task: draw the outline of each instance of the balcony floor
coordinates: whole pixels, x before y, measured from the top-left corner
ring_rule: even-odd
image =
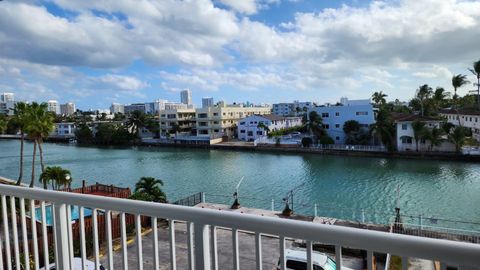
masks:
[[[224,229],[217,229],[218,253],[218,262],[222,269],[228,270],[233,269],[232,242],[231,231]],[[247,234],[239,232],[240,265],[241,269],[255,269],[255,240],[254,235]],[[274,269],[278,262],[279,256],[279,243],[278,238],[273,238],[262,236],[263,269]],[[188,269],[187,254],[187,237],[185,224],[181,223],[176,223],[176,241],[177,269]],[[170,269],[170,262],[168,228],[162,226],[158,227],[159,245],[160,269]],[[144,270],[153,268],[152,249],[152,232],[142,237]],[[363,263],[362,259],[344,256],[343,258],[344,266],[354,269],[363,269]],[[137,269],[136,252],[136,245],[134,241],[128,247],[129,269]],[[122,259],[121,250],[114,251],[114,269],[122,269]],[[107,256],[101,257],[101,263],[106,266]],[[286,241],[287,248],[292,247],[293,241]],[[334,258],[335,254],[329,254]]]

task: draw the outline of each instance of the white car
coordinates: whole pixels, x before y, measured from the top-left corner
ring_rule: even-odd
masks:
[[[286,270],[307,270],[307,255],[306,250],[288,249],[285,251],[286,263]],[[313,270],[336,270],[336,262],[326,255],[326,254],[312,251]],[[342,270],[352,270],[352,269],[342,266]],[[281,269],[280,265],[280,261],[279,259],[277,270]]]
[[[81,258],[77,257],[76,256],[73,260],[73,269],[71,270],[82,270],[82,262]],[[91,261],[87,260],[86,261],[86,270],[95,270],[95,263]],[[57,269],[54,262],[52,265],[51,263],[48,269],[53,270],[57,270]],[[101,270],[106,270],[101,264],[99,268]],[[44,267],[39,270],[46,270],[46,268]]]

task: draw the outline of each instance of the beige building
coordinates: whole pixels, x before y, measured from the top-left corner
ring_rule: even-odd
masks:
[[[185,109],[180,109],[160,110],[160,133],[161,137],[166,137],[174,135],[196,135],[195,118],[196,114],[195,109],[191,109],[183,108]]]
[[[221,104],[216,106],[198,109],[196,111],[196,126],[197,136],[208,136],[212,138],[227,136],[230,138],[236,137],[236,133],[238,121],[239,120],[251,115],[263,115],[271,113],[271,107],[245,107],[241,104],[237,105],[227,105]]]

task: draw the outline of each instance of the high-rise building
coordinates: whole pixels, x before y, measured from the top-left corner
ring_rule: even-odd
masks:
[[[68,103],[60,105],[60,114],[63,115],[73,115],[76,111],[76,107],[74,103],[70,102],[68,102]]]
[[[124,105],[119,103],[112,103],[112,105],[110,107],[110,112],[111,114],[122,113],[123,115],[124,111]]]
[[[202,108],[207,108],[213,106],[214,106],[214,99],[211,97],[206,97],[202,98]]]
[[[60,107],[58,103],[58,101],[54,100],[50,100],[48,101],[47,102],[47,106],[48,104],[47,110],[50,112],[54,112],[56,114],[60,114]]]
[[[165,110],[165,104],[169,101],[162,99],[157,99],[159,100],[155,100],[154,104],[155,114],[157,114],[161,112],[159,111]]]
[[[145,103],[136,103],[134,104],[125,105],[124,108],[124,112],[125,114],[129,114],[133,112],[134,111],[140,111],[144,113],[146,113],[146,107]]]
[[[181,91],[180,96],[181,94],[181,103],[189,105],[192,105],[192,94],[191,90],[187,89]]]
[[[5,92],[1,94],[0,95],[0,102],[14,102],[14,93],[9,93]]]

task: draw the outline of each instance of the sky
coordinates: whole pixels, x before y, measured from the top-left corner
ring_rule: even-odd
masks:
[[[474,78],[468,70],[472,63],[480,59],[480,1],[444,0],[339,1],[333,0],[105,0],[2,0],[0,4],[0,92],[14,92],[17,100],[75,102],[80,110],[108,108],[112,102],[126,103],[151,102],[157,99],[180,101],[179,91],[186,88],[192,91],[194,104],[201,105],[201,97],[214,97],[215,101],[267,103],[300,101],[337,102],[343,95],[352,99],[369,98],[374,91],[384,91],[390,100],[410,100],[420,85],[441,86],[451,91],[451,77],[455,74],[466,74],[473,83]],[[460,95],[474,89],[473,84],[459,90]]]

